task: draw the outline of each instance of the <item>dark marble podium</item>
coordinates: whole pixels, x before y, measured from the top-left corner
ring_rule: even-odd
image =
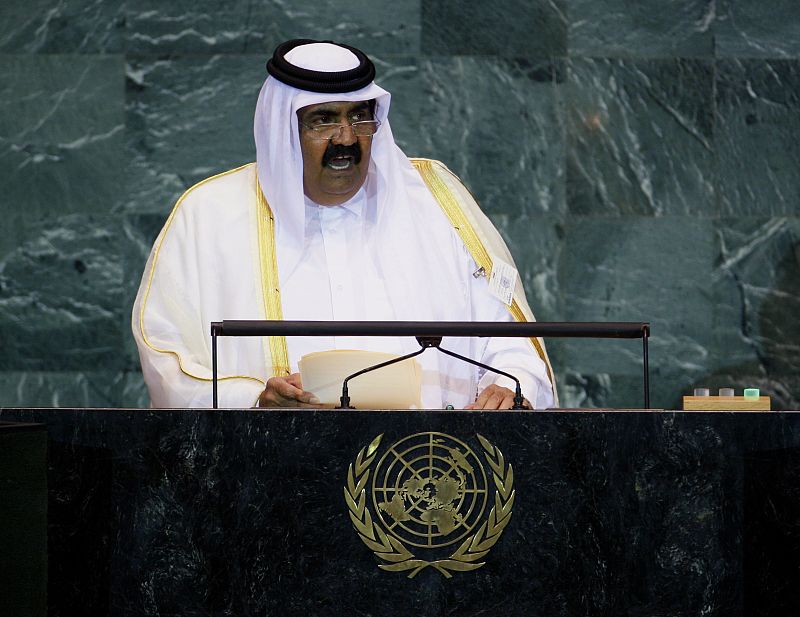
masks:
[[[47,555],[47,470],[46,466],[47,432],[42,424],[8,423],[0,419],[0,617],[43,617],[46,613]]]
[[[721,616],[798,615],[800,609],[800,412],[712,413],[621,411],[476,412],[446,411],[425,412],[234,410],[32,410],[0,409],[0,420],[45,424],[48,432],[49,615],[270,616],[437,616],[716,615]],[[383,563],[356,533],[345,498],[349,465],[376,436],[383,435],[377,456],[405,437],[433,432],[461,440],[482,457],[478,433],[504,453],[504,469],[512,465],[515,496],[510,521],[477,570],[444,575],[431,566],[415,575],[379,569]],[[487,463],[490,491],[496,491]]]

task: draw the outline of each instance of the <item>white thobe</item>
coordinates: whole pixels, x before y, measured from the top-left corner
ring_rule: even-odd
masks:
[[[363,188],[350,200],[341,206],[319,206],[306,199],[306,226],[302,260],[281,284],[284,318],[292,320],[345,321],[391,321],[397,319],[377,262],[372,259],[368,251],[375,224],[376,199]],[[458,366],[461,362],[431,349],[416,358],[423,370],[422,405],[427,408],[462,407],[475,399],[477,393],[494,382],[514,390],[513,381],[478,367]],[[548,391],[542,392],[542,400],[538,400],[540,378],[522,366],[537,364],[535,351],[527,339],[476,339],[464,340],[446,339],[442,346],[515,375],[521,381],[523,394],[541,407],[551,403]],[[414,340],[385,337],[287,337],[287,345],[292,373],[298,371],[298,361],[304,354],[331,349],[355,349],[403,354],[419,348]],[[479,268],[462,246],[473,311],[472,319],[476,321],[512,321],[510,314],[500,302],[488,294],[486,280],[470,275]],[[442,373],[442,362],[454,365],[461,377],[448,379]]]

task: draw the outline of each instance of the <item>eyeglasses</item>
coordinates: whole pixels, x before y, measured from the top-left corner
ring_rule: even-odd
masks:
[[[302,126],[308,130],[308,134],[310,138],[321,141],[335,139],[339,138],[346,127],[352,128],[354,135],[358,137],[365,136],[373,136],[377,131],[381,123],[379,120],[370,120],[368,121],[359,121],[345,124],[333,123],[328,123],[311,125],[302,123]]]

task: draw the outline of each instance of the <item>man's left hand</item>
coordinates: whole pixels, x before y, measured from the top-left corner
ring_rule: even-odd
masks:
[[[511,409],[514,404],[515,392],[507,388],[492,384],[483,390],[479,395],[475,403],[465,406],[465,409],[490,410]],[[523,404],[530,408],[530,403],[525,398]]]

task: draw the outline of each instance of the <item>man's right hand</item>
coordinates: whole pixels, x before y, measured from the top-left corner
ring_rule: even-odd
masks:
[[[313,393],[304,391],[299,373],[295,373],[285,377],[272,377],[267,382],[266,387],[259,397],[256,407],[304,407],[308,408],[320,406],[320,401]]]

